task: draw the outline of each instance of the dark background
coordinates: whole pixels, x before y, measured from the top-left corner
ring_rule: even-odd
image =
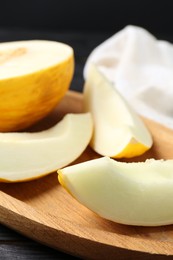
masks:
[[[158,35],[168,35],[172,34],[173,28],[173,1],[169,0],[159,1],[161,0],[143,0],[145,1],[137,0],[63,0],[0,0],[0,27],[18,27],[43,30],[64,31],[64,30],[71,31],[106,31],[115,32],[121,29],[128,24],[132,24],[141,26]]]

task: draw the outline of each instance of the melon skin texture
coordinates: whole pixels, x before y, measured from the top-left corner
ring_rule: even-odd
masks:
[[[147,162],[129,163],[119,162],[107,157],[104,157],[67,167],[58,171],[58,178],[63,187],[67,189],[68,192],[82,204],[99,215],[104,218],[118,223],[131,225],[144,226],[157,226],[173,224],[173,160],[156,160],[152,159],[145,161]]]
[[[0,43],[0,94],[1,98],[0,107],[0,132],[17,131],[29,127],[47,115],[49,112],[53,110],[63,97],[69,88],[74,72],[74,57],[73,50],[70,46],[57,42],[38,40],[34,40],[30,41],[25,41],[6,43]]]
[[[79,114],[68,114],[58,123],[54,126],[41,132],[31,133],[0,133],[0,182],[18,182],[32,180],[41,177],[71,163],[81,155],[89,143],[92,135],[93,127],[92,118],[89,113],[83,113]]]
[[[89,73],[84,86],[84,106],[85,112],[89,112],[92,114],[94,122],[94,130],[90,145],[96,152],[103,156],[107,156],[115,158],[129,158],[140,155],[144,153],[152,147],[153,142],[151,134],[141,119],[137,114],[109,81],[105,77],[101,72],[93,63],[90,67]]]

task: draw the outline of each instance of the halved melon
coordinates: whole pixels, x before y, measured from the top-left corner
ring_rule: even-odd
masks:
[[[8,42],[0,43],[0,95],[1,99],[0,106],[0,132],[17,131],[30,126],[45,116],[55,107],[65,94],[69,87],[73,76],[74,66],[74,60],[73,49],[69,46],[65,44],[57,42],[40,40],[32,40],[30,41]]]

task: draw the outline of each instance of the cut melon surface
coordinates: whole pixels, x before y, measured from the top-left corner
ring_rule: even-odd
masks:
[[[86,162],[67,167],[58,171],[58,179],[62,186],[82,204],[102,217],[109,220],[122,224],[146,226],[157,226],[173,224],[173,160],[157,160],[151,159],[144,162],[126,163],[116,161],[107,157],[101,157],[103,158],[96,159]]]
[[[67,114],[61,121],[51,128],[48,129],[41,132],[31,133],[0,133],[0,180],[6,182],[11,182],[24,181],[40,177],[56,170],[69,164],[79,157],[85,149],[90,141],[93,128],[91,115],[88,113],[83,113],[79,114]]]
[[[85,83],[84,90],[84,101],[85,111],[91,112],[94,122],[94,129],[93,136],[91,140],[91,147],[98,153],[104,156],[107,156],[115,158],[130,157],[138,156],[142,154],[151,148],[153,142],[152,137],[149,131],[141,119],[133,109],[129,105],[126,101],[118,92],[115,88],[101,73],[96,66],[92,65]]]
[[[17,131],[26,128],[44,117],[55,107],[65,94],[69,88],[74,72],[74,56],[73,49],[69,46],[65,44],[53,41],[37,40],[33,40],[29,41],[24,41],[0,43],[0,94],[1,98],[0,107],[0,132]]]

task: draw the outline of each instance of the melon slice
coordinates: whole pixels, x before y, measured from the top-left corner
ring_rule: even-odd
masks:
[[[29,41],[24,41],[0,43],[0,94],[1,98],[0,107],[0,131],[3,132],[20,130],[30,126],[45,116],[55,107],[65,94],[69,87],[73,76],[74,66],[74,60],[73,49],[69,46],[65,44],[57,42],[41,40],[33,40]]]
[[[104,156],[114,157],[112,158],[132,157],[137,156],[142,154],[151,148],[153,142],[151,135],[149,131],[141,119],[133,109],[129,105],[125,100],[117,91],[113,85],[103,76],[96,66],[92,65],[90,68],[89,74],[84,87],[84,97],[85,111],[91,112],[94,122],[94,129],[93,136],[91,140],[91,147],[98,153]]]
[[[97,214],[106,219],[119,223],[131,225],[152,226],[158,226],[162,225],[173,224],[173,160],[158,160],[150,159],[145,162],[131,163],[118,162],[107,157],[104,157],[67,167],[58,171],[59,175],[58,176],[60,183],[81,203]]]
[[[0,133],[0,180],[6,182],[11,182],[24,181],[41,177],[42,176],[54,171],[69,164],[82,154],[90,141],[93,128],[91,115],[88,113],[81,114],[68,114],[58,123],[50,129],[36,133]]]

